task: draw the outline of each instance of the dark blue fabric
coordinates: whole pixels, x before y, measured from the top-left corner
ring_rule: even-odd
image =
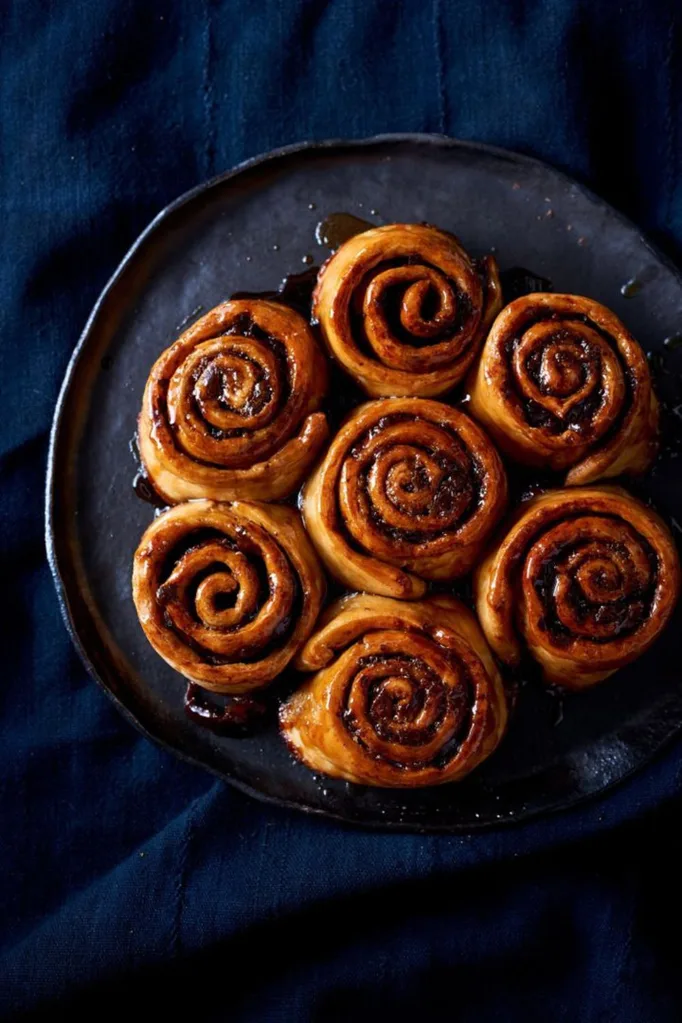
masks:
[[[201,1019],[312,1021],[445,1018],[466,1021],[518,1020],[660,1023],[682,1019],[682,974],[679,969],[681,744],[602,802],[515,830],[464,838],[366,834],[260,805],[153,747],[130,728],[83,672],[60,620],[42,545],[42,488],[48,430],[60,379],[88,311],[113,268],[151,217],[179,193],[252,154],[301,139],[401,131],[436,131],[492,142],[547,159],[577,176],[631,216],[673,256],[682,254],[682,87],[679,0],[522,0],[413,0],[176,0],[4,0],[1,6],[2,248],[0,291],[2,680],[0,686],[0,1003],[8,1018],[19,1011],[52,1019],[140,1007]]]

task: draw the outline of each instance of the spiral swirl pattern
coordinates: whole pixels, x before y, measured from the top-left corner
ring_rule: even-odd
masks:
[[[322,268],[314,295],[313,310],[331,353],[370,396],[410,395],[427,397],[443,394],[462,379],[480,347],[492,320],[501,307],[501,290],[495,260],[489,256],[477,267],[453,236],[430,226],[397,224],[369,230],[349,239]]]
[[[301,651],[297,663],[302,670],[317,672],[283,706],[280,717],[282,732],[292,751],[314,770],[351,781],[377,786],[412,787],[445,783],[465,776],[495,749],[504,732],[507,718],[507,701],[497,668],[473,615],[460,602],[446,596],[411,604],[362,593],[341,599],[324,614],[320,626]]]
[[[425,579],[451,579],[466,573],[473,565],[505,507],[507,490],[505,474],[497,452],[481,429],[461,412],[439,402],[410,398],[371,401],[357,408],[342,427],[303,492],[302,511],[313,542],[331,572],[348,587],[405,599],[422,596],[426,588]]]
[[[619,488],[604,486],[549,492],[529,502],[498,547],[491,551],[475,576],[477,608],[482,627],[494,652],[507,664],[519,664],[523,640],[542,667],[546,680],[576,690],[604,679],[643,653],[666,625],[678,598],[680,573],[676,549],[668,529],[654,512]]]
[[[134,558],[133,594],[139,619],[152,647],[177,671],[205,688],[219,692],[242,693],[269,683],[285,668],[312,629],[320,609],[325,587],[322,572],[296,513],[288,507],[241,502],[223,505],[208,501],[195,501],[173,507],[156,518],[143,537]]]
[[[195,498],[277,500],[289,494],[301,483],[328,436],[326,417],[317,409],[327,386],[326,362],[307,324],[298,313],[276,302],[254,299],[229,301],[213,309],[190,328],[158,359],[149,376],[138,426],[139,451],[146,470],[156,490],[170,503]]]
[[[601,478],[646,471],[654,458],[657,446],[658,410],[644,353],[617,317],[605,307],[589,299],[570,295],[532,294],[509,304],[494,322],[470,385],[472,414],[483,423],[503,450],[521,462],[567,472],[567,484],[585,484]]]

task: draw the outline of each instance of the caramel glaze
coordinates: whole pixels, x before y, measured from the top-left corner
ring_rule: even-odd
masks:
[[[436,597],[414,604],[366,594],[352,594],[332,604],[322,616],[316,630],[298,655],[296,667],[315,674],[291,695],[280,709],[280,728],[292,752],[311,769],[340,779],[375,786],[410,788],[456,781],[467,774],[492,753],[505,733],[508,712],[505,692],[498,669],[472,613],[453,597]]]
[[[217,734],[239,736],[253,733],[263,722],[268,710],[268,704],[265,699],[257,699],[251,696],[218,697],[214,695],[209,696],[198,684],[190,682],[187,686],[184,703],[185,711],[189,719],[211,730]]]
[[[149,478],[143,469],[139,469],[133,479],[133,489],[137,497],[141,500],[159,509],[167,507],[167,503],[165,499],[156,492]]]
[[[545,681],[571,689],[581,689],[603,680],[647,650],[667,624],[679,595],[680,569],[676,547],[668,529],[656,513],[618,486],[600,486],[548,491],[521,505],[506,532],[497,540],[475,572],[474,589],[479,620],[491,648],[505,665],[519,666],[525,646],[541,667]]]
[[[310,319],[311,311],[312,295],[319,272],[319,266],[311,265],[308,269],[300,272],[287,274],[282,280],[276,290],[269,290],[257,292],[242,291],[233,293],[230,298],[234,300],[260,300],[281,302],[299,312],[306,320]]]
[[[318,222],[315,233],[316,241],[320,245],[335,251],[351,238],[373,228],[375,225],[352,214],[345,212],[335,212]]]

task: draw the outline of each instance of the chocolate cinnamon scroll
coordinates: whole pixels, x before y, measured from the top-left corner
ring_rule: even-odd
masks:
[[[288,507],[241,502],[223,505],[208,501],[194,501],[176,506],[157,517],[144,534],[134,558],[133,595],[140,622],[151,645],[176,671],[207,689],[227,693],[243,693],[267,684],[283,671],[313,629],[325,592],[324,577],[296,512]]]
[[[505,474],[498,454],[482,429],[462,412],[440,402],[410,398],[396,398],[369,402],[355,409],[332,442],[331,447],[303,490],[302,509],[305,522],[316,549],[333,575],[347,587],[404,599],[420,598],[427,589],[426,580],[449,580],[467,573],[481,555],[489,536],[505,509],[507,490]]]
[[[470,381],[471,411],[507,455],[523,463],[565,472],[567,485],[586,484],[602,478],[643,472],[651,465],[657,449],[658,409],[645,354],[618,318],[605,307],[590,299],[572,295],[536,293],[514,300],[496,318]]]
[[[201,318],[158,358],[148,378],[138,425],[138,440],[141,459],[156,491],[170,504],[193,498],[280,500],[302,483],[329,435],[325,415],[318,410],[327,385],[326,362],[307,323],[297,312],[281,304],[257,299],[226,301]]]
[[[492,320],[501,307],[501,289],[495,261],[491,256],[476,265],[453,236],[434,227],[412,224],[395,224],[366,231],[348,240],[322,268],[314,296],[313,311],[330,352],[371,397],[406,395],[427,397],[441,395],[460,382],[479,351]]]
[[[316,673],[282,705],[280,727],[292,752],[314,771],[372,786],[411,787],[441,784],[461,779],[493,752],[505,731],[507,716],[506,696],[496,665],[472,613],[456,599],[442,596],[413,604],[361,593],[340,599],[324,613],[319,626],[300,652],[296,666]]]
[[[660,634],[670,618],[679,594],[680,570],[676,548],[668,528],[654,512],[617,486],[604,486],[551,491],[522,505],[512,526],[479,567],[475,576],[476,605],[483,632],[496,655],[506,664],[518,665],[525,645],[542,668],[546,681],[577,690],[600,681],[642,654]]]

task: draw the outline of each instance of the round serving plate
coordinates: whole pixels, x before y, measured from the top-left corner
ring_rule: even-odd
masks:
[[[682,610],[648,654],[594,690],[559,701],[539,684],[522,685],[508,736],[490,760],[460,784],[407,792],[357,786],[315,776],[291,757],[277,731],[275,717],[247,738],[220,736],[185,716],[185,681],[152,652],[137,621],[129,586],[133,553],[154,512],[132,489],[135,466],[129,447],[151,363],[187,323],[234,292],[274,289],[283,277],[329,255],[316,241],[316,225],[333,212],[346,212],[376,223],[427,221],[455,233],[474,256],[494,250],[502,270],[521,265],[552,281],[555,290],[586,294],[612,307],[659,364],[658,390],[671,405],[682,356],[670,342],[682,325],[682,278],[629,221],[568,177],[537,161],[494,148],[433,136],[414,135],[303,144],[254,159],[185,195],[161,213],[134,245],[99,298],[69,364],[53,423],[47,485],[47,541],[49,558],[66,624],[88,671],[107,691],[127,718],[153,740],[257,797],[353,823],[391,829],[456,832],[507,824],[571,805],[607,789],[650,760],[682,726],[682,689],[678,675]],[[637,492],[651,498],[673,526],[682,521],[682,485],[675,450],[667,450]]]

